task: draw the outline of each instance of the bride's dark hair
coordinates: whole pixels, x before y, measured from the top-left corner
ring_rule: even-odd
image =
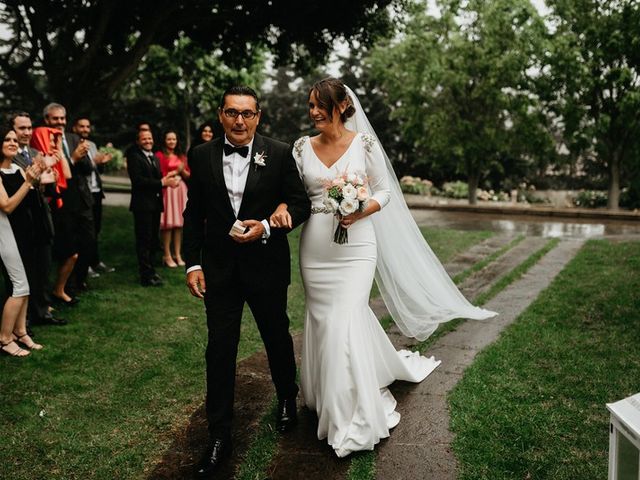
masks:
[[[339,115],[341,120],[344,124],[356,111],[351,98],[348,94],[344,84],[339,80],[333,77],[329,77],[315,83],[310,89],[309,94],[315,92],[319,106],[326,110],[331,118],[335,107],[339,112],[339,106],[346,100],[347,106],[344,112]]]

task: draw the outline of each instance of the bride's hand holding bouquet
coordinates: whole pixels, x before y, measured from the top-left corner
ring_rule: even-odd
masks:
[[[347,229],[356,221],[368,215],[367,210],[370,198],[369,191],[367,185],[368,181],[366,175],[362,174],[344,172],[333,179],[327,180],[324,183],[325,192],[323,201],[326,211],[333,213],[337,216],[339,222],[334,234],[334,242],[338,244],[343,244],[348,243],[348,236]]]

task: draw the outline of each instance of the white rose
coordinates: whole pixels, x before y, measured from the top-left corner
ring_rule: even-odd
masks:
[[[363,186],[357,188],[357,200],[362,201],[366,201],[369,197],[369,193],[367,187]]]
[[[348,199],[346,198],[341,201],[339,208],[340,212],[343,216],[345,216],[355,212],[358,209],[359,203],[356,199]]]
[[[325,197],[324,202],[323,200],[324,205],[329,211],[334,212],[338,211],[339,206],[338,202],[334,199],[330,197]]]
[[[349,184],[346,184],[342,189],[342,194],[344,199],[348,199],[351,200],[356,199],[358,193],[356,189],[353,185]]]

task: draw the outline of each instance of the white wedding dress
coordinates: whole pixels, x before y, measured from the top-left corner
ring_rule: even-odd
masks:
[[[318,439],[326,439],[340,458],[355,451],[370,450],[400,421],[400,414],[395,411],[396,401],[386,387],[396,380],[420,382],[441,363],[405,350],[396,351],[369,306],[369,296],[376,269],[377,254],[376,239],[371,216],[356,222],[348,229],[348,244],[338,245],[332,241],[337,222],[332,214],[323,213],[323,181],[330,180],[344,172],[367,175],[372,196],[383,208],[389,200],[388,176],[382,151],[375,138],[369,134],[358,133],[343,156],[329,169],[317,157],[307,136],[295,141],[293,152],[314,212],[303,227],[300,246],[300,264],[306,297],[306,312],[302,353],[301,386],[307,407],[318,412]]]

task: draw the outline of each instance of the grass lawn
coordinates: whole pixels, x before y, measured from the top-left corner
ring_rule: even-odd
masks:
[[[591,241],[514,324],[507,328],[497,342],[480,353],[450,396],[451,426],[456,435],[454,449],[460,461],[461,479],[522,479],[585,480],[606,478],[608,455],[608,414],[605,403],[621,399],[640,390],[640,243],[611,243],[604,241]]]
[[[166,284],[160,288],[139,287],[135,260],[132,218],[126,208],[106,208],[101,245],[102,258],[118,270],[91,282],[93,289],[83,295],[77,307],[58,312],[71,322],[66,327],[36,327],[37,339],[47,347],[26,359],[0,358],[0,477],[14,480],[44,478],[83,479],[144,478],[145,470],[171,444],[171,426],[185,423],[204,397],[204,352],[206,337],[205,313],[202,303],[187,293],[182,270],[161,269]],[[446,259],[491,235],[487,233],[426,230],[425,233],[436,253]],[[291,235],[294,278],[289,293],[289,309],[294,333],[301,330],[303,317],[303,291],[298,273],[297,256],[298,231]],[[249,312],[244,317],[239,360],[263,347]]]

